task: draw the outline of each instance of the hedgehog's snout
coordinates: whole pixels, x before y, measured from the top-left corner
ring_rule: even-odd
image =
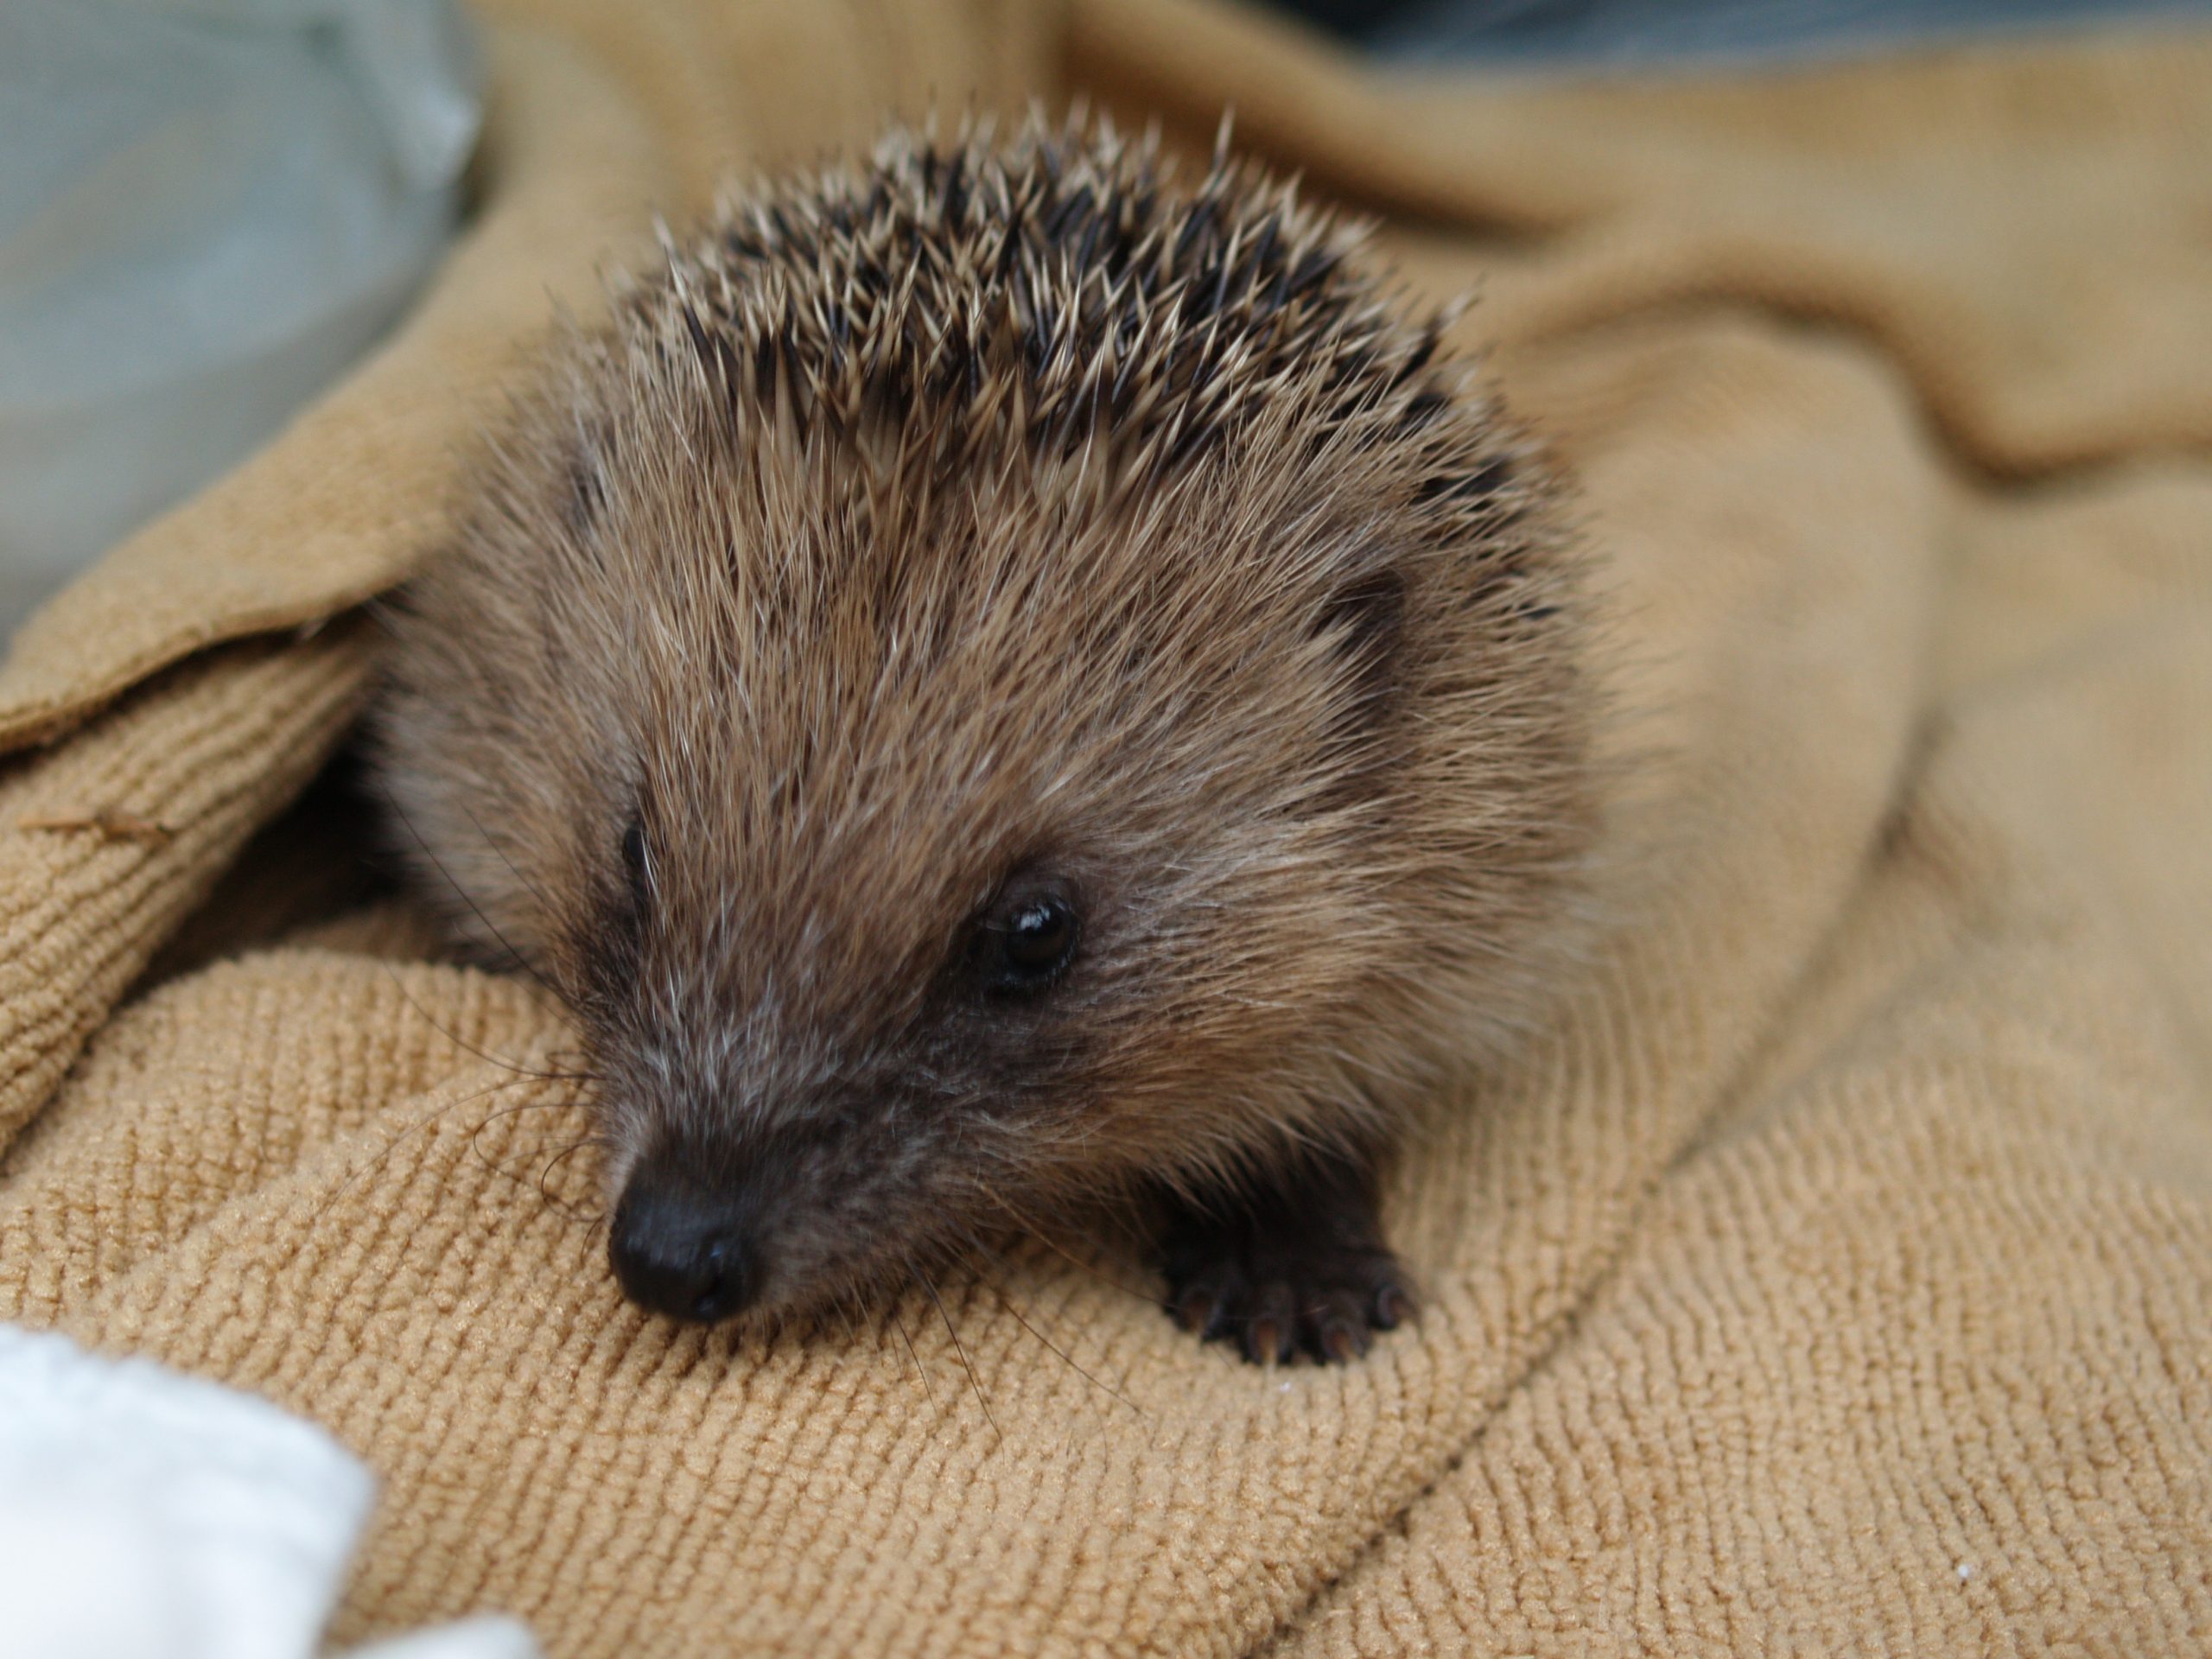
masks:
[[[742,1196],[700,1183],[676,1166],[656,1160],[641,1164],[629,1177],[615,1211],[608,1243],[612,1266],[630,1300],[650,1311],[697,1323],[717,1323],[743,1312],[757,1297],[761,1286],[757,1226]]]

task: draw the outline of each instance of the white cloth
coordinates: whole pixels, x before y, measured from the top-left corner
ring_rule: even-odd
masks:
[[[372,1504],[368,1471],[323,1431],[252,1396],[173,1373],[147,1361],[96,1358],[60,1337],[0,1325],[0,1643],[10,1659],[308,1659],[340,1592],[351,1549]],[[353,1659],[536,1659],[538,1650],[528,1630],[511,1619],[485,1617],[358,1650]]]

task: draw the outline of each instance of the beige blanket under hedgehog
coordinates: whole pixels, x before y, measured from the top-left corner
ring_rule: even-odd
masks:
[[[122,549],[46,611],[0,678],[0,1313],[251,1389],[330,1426],[385,1483],[340,1635],[493,1607],[529,1618],[555,1655],[2212,1652],[2212,34],[2115,34],[1753,78],[1385,86],[1255,16],[1184,0],[501,1],[480,215],[406,327],[259,459]],[[886,111],[1077,92],[1199,136],[1234,102],[1241,139],[1374,213],[1421,289],[1485,288],[1465,327],[1580,469],[1617,594],[1624,926],[1560,1026],[1419,1158],[1394,1197],[1393,1229],[1431,1291],[1427,1318],[1350,1370],[1261,1372],[1194,1345],[1138,1296],[1043,1251],[946,1290],[966,1363],[932,1309],[766,1351],[643,1321],[604,1269],[575,1101],[474,1051],[543,1067],[563,1039],[525,986],[431,963],[406,916],[348,905],[349,826],[295,798],[343,736],[372,658],[353,607],[436,550],[469,431],[556,297],[588,309],[601,264],[702,201],[722,171],[866,137]]]

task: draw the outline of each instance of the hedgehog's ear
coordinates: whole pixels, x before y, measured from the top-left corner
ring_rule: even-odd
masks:
[[[1374,724],[1393,701],[1407,610],[1406,582],[1402,572],[1389,564],[1365,569],[1338,586],[1325,604],[1313,630],[1317,638],[1326,639],[1347,679],[1340,724],[1347,734]]]

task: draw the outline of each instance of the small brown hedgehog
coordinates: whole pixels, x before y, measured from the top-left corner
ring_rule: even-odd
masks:
[[[1353,1357],[1414,1305],[1377,1219],[1377,1172],[1441,1073],[1489,1052],[1532,1007],[1590,822],[1581,609],[1551,474],[1367,259],[1362,235],[1225,150],[1198,182],[1103,124],[1032,125],[1008,142],[893,134],[868,162],[740,196],[592,331],[572,334],[496,445],[459,543],[402,598],[374,750],[419,873],[475,945],[524,957],[567,1002],[593,1057],[618,1278],[638,1303],[690,1320],[803,1313],[905,1283],[984,1233],[1118,1209],[1155,1237],[1173,1313],[1257,1359]]]

